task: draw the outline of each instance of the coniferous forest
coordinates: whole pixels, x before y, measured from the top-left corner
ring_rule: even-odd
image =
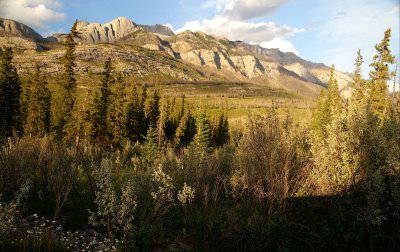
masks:
[[[77,77],[75,71],[76,23],[64,42],[63,74],[59,76],[56,91],[52,93],[39,64],[28,80],[19,76],[13,63],[13,51],[9,48],[0,49],[0,251],[90,251],[98,249],[116,251],[375,251],[400,251],[400,94],[389,91],[388,84],[396,80],[396,73],[392,71],[395,61],[390,49],[391,29],[385,32],[382,40],[375,45],[376,53],[370,66],[363,65],[362,51],[356,55],[351,98],[345,99],[340,96],[333,65],[327,89],[322,92],[314,109],[311,123],[307,126],[298,124],[288,115],[282,116],[273,108],[263,115],[250,115],[240,127],[231,127],[225,111],[212,115],[204,111],[195,110],[185,97],[174,99],[164,96],[162,84],[149,86],[134,82],[126,83],[124,76],[114,70],[112,57],[103,63],[104,69],[96,92],[85,98],[83,102],[77,103]],[[362,69],[370,67],[369,78],[363,79]],[[41,223],[33,228],[28,222]]]

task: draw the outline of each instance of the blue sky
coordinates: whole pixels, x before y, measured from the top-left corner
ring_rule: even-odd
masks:
[[[127,0],[85,0],[0,0],[0,16],[17,20],[31,26],[44,35],[48,35],[55,32],[67,32],[75,19],[104,23],[121,16],[127,17],[140,24],[170,24],[177,33],[187,29],[195,31],[200,31],[237,40],[260,44],[265,47],[279,48],[283,51],[291,51],[308,60],[315,62],[322,62],[329,65],[334,63],[338,69],[349,72],[353,71],[353,64],[357,50],[361,49],[365,59],[364,73],[367,77],[369,64],[375,51],[373,46],[380,41],[386,28],[392,27],[392,52],[399,57],[399,0],[218,0],[149,0],[145,1]]]

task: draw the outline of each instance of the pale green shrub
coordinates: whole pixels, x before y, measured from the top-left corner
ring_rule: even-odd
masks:
[[[126,180],[122,186],[121,193],[118,192],[113,180],[113,162],[108,159],[104,159],[99,166],[94,169],[94,177],[96,181],[95,203],[97,208],[95,211],[90,211],[89,223],[94,226],[102,228],[106,228],[110,240],[112,240],[118,231],[124,237],[128,236],[133,227],[134,215],[137,205],[137,203],[134,191],[134,185],[132,180]]]

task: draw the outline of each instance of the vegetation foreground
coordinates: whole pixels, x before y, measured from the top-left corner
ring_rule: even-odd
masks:
[[[389,68],[396,62],[389,49],[390,29],[386,31],[383,39],[376,47],[377,53],[371,66],[370,79],[364,81],[361,75],[362,55],[358,52],[351,100],[343,100],[339,93],[333,67],[327,91],[320,96],[310,126],[295,124],[289,115],[282,117],[272,108],[263,115],[249,117],[242,125],[230,126],[224,111],[212,116],[196,111],[183,95],[179,101],[163,96],[161,91],[133,84],[126,88],[118,74],[113,72],[111,59],[106,62],[99,90],[84,106],[78,106],[76,94],[74,25],[65,42],[64,71],[55,94],[50,92],[39,67],[28,83],[23,86],[12,62],[12,49],[1,50],[0,73],[0,132],[1,136],[0,165],[0,251],[76,251],[80,250],[163,251],[261,251],[269,250],[288,251],[364,251],[369,250],[400,251],[400,123],[398,93],[388,94],[388,83],[397,77]],[[25,223],[36,223],[34,227]]]

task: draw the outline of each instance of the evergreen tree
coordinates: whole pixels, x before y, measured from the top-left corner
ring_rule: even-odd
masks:
[[[31,77],[29,77],[35,75],[29,72],[28,73],[29,78],[26,78],[21,81],[21,89],[22,91],[20,101],[20,105],[21,121],[22,125],[25,125],[27,120],[27,117],[29,102],[31,94],[31,86],[33,85],[32,81],[33,81]]]
[[[163,100],[159,108],[159,114],[157,122],[157,135],[158,145],[161,150],[163,148],[166,138],[165,131],[166,125],[168,118],[168,106],[169,108],[168,100]]]
[[[124,124],[124,108],[126,97],[125,87],[120,75],[118,75],[116,79],[115,83],[111,89],[110,105],[109,109],[108,118],[108,123],[113,145],[117,146],[121,144],[124,136],[125,131]]]
[[[149,124],[146,115],[146,107],[147,93],[147,89],[146,85],[143,85],[140,102],[140,108],[143,113],[142,123],[143,127],[141,128],[141,132],[140,137],[141,135],[141,141],[145,140],[144,139],[144,136],[146,136]]]
[[[361,50],[358,50],[357,52],[357,56],[354,66],[355,64],[355,68],[353,80],[353,88],[355,89],[352,98],[354,99],[352,100],[360,101],[364,97],[365,83],[365,82],[362,77],[362,70],[363,58],[361,54]]]
[[[330,117],[329,121],[331,121],[331,117],[335,114],[340,112],[340,111],[343,107],[343,102],[341,98],[338,86],[337,80],[336,80],[334,75],[335,71],[335,67],[333,64],[331,68],[330,78],[328,83],[327,98],[327,103],[326,105],[328,109],[329,119]]]
[[[100,88],[100,94],[96,93],[93,103],[90,108],[88,118],[90,126],[90,133],[91,139],[100,142],[106,142],[109,140],[109,136],[108,115],[110,103],[110,97],[111,93],[110,88],[114,81],[112,74],[112,65],[111,60],[109,57],[105,64],[103,75],[103,77]]]
[[[180,120],[179,124],[176,130],[174,142],[176,146],[185,146],[189,145],[192,141],[196,133],[196,121],[192,114],[190,110],[188,109],[183,115]]]
[[[219,115],[214,118],[214,121],[212,127],[212,145],[217,147],[221,146],[225,144],[229,141],[229,127],[228,120],[225,114],[221,112]]]
[[[166,120],[165,127],[165,137],[168,141],[172,140],[177,129],[180,118],[180,111],[177,109],[175,97],[174,97],[171,105],[168,100],[167,107],[168,114],[167,112],[167,114],[168,116]]]
[[[332,120],[333,115],[340,113],[343,106],[343,102],[340,96],[337,80],[335,79],[334,74],[335,70],[334,65],[332,65],[329,82],[328,83],[327,93],[321,92],[320,96],[317,102],[317,105],[313,116],[312,127],[314,131],[317,135],[321,137],[325,135],[325,130]]]
[[[211,146],[211,141],[212,133],[211,124],[209,120],[204,112],[200,113],[196,121],[196,134],[194,138],[194,143],[199,152],[203,156],[207,154],[210,150]]]
[[[50,111],[51,103],[51,94],[47,86],[48,85],[45,76],[41,74],[40,67],[36,64],[36,70],[34,75],[33,80],[29,89],[30,93],[28,103],[26,115],[26,123],[24,128],[25,134],[30,135],[42,137],[50,131],[50,125],[51,115]]]
[[[20,105],[21,85],[20,80],[15,67],[12,65],[13,53],[11,48],[5,48],[4,50],[0,49],[0,136],[8,137],[12,135],[13,130],[19,130],[21,125],[20,124]]]
[[[75,76],[74,69],[76,65],[75,60],[75,49],[77,44],[75,41],[77,34],[76,28],[77,26],[77,20],[73,25],[70,32],[67,36],[65,42],[65,53],[62,59],[62,62],[64,66],[64,72],[61,77],[62,77],[60,84],[59,91],[56,102],[55,103],[56,107],[54,113],[54,127],[55,133],[57,138],[61,138],[66,137],[70,139],[75,136],[75,138],[77,133],[76,128],[77,126],[75,110],[76,108],[76,81]]]
[[[150,127],[156,127],[160,114],[160,109],[159,111],[160,105],[160,99],[159,90],[155,89],[149,103],[148,111],[146,117]]]
[[[382,120],[389,111],[390,103],[388,99],[388,82],[392,77],[394,73],[390,72],[389,65],[394,63],[395,57],[391,54],[391,50],[389,48],[390,45],[391,29],[387,29],[384,34],[384,37],[379,44],[375,45],[375,49],[377,50],[377,54],[373,57],[373,61],[370,65],[373,69],[370,73],[370,87],[369,100],[371,104],[372,111]]]
[[[143,128],[145,127],[144,122],[144,111],[142,110],[141,101],[139,100],[139,96],[136,84],[134,82],[132,89],[131,96],[129,97],[129,101],[126,107],[124,115],[124,124],[126,135],[131,141],[142,141],[142,136]]]
[[[143,146],[143,154],[144,160],[146,164],[151,165],[155,160],[156,159],[159,152],[158,145],[158,140],[157,131],[155,127],[150,126],[148,130],[145,138],[145,142]]]

